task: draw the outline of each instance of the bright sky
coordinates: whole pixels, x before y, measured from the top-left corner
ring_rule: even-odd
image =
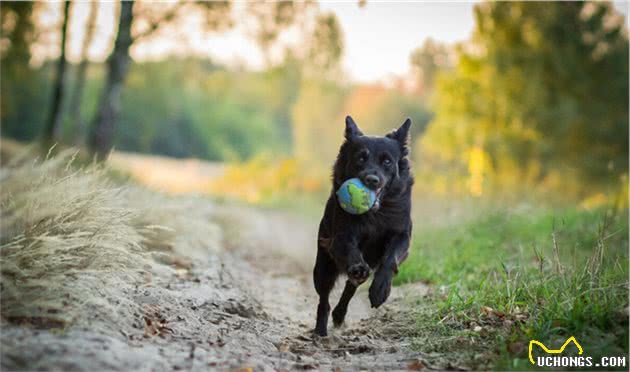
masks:
[[[358,7],[358,0],[344,2],[338,1],[325,1],[320,3],[320,8],[324,11],[331,11],[336,14],[343,29],[344,45],[343,67],[354,81],[369,82],[386,79],[392,75],[401,75],[410,71],[409,58],[411,51],[422,45],[425,39],[430,37],[436,40],[450,43],[466,40],[470,35],[474,26],[473,9],[474,3],[468,2],[433,3],[385,2],[368,1],[364,7]],[[214,50],[211,54],[216,58],[225,62],[237,61],[256,68],[262,67],[262,56],[254,43],[246,37],[242,29],[237,27],[234,31],[208,39],[208,45],[214,45]]]
[[[332,11],[337,15],[343,30],[345,50],[342,65],[353,81],[368,82],[388,80],[390,77],[403,75],[409,71],[409,55],[429,37],[448,44],[469,39],[474,26],[473,8],[475,3],[470,1],[456,2],[381,2],[369,0],[364,7],[359,7],[357,0],[344,1],[320,1],[320,8],[325,11]],[[132,47],[131,54],[135,60],[161,59],[168,54],[193,54],[201,56],[207,56],[224,63],[245,65],[251,68],[262,68],[263,58],[255,43],[247,36],[241,20],[236,19],[237,27],[221,34],[203,35],[199,30],[204,19],[197,13],[179,25],[177,30],[185,37],[177,36],[173,29],[163,29],[153,36],[154,41],[141,43]],[[111,50],[115,20],[115,2],[100,3],[96,36],[89,54],[91,59],[102,61]],[[71,28],[68,47],[68,59],[77,62],[89,8],[89,3],[75,2],[71,11]],[[59,35],[52,34],[37,47],[34,54],[40,58],[56,57],[58,53]],[[40,23],[54,29],[60,23],[61,3],[48,4],[40,16]],[[628,2],[615,2],[615,7],[627,16]],[[152,6],[161,6],[168,8],[173,5],[153,2]],[[244,5],[236,4],[236,9]]]
[[[409,58],[411,51],[420,46],[428,36],[439,41],[451,43],[466,40],[470,35],[474,26],[473,10],[474,2],[440,2],[408,3],[376,2],[368,1],[364,8],[358,8],[356,0],[350,3],[328,2],[322,4],[321,8],[335,12],[343,28],[346,48],[343,65],[353,78],[360,81],[371,81],[383,79],[392,74],[400,75],[409,71]]]
[[[345,51],[342,64],[353,80],[364,82],[384,80],[393,75],[402,75],[409,71],[409,56],[412,50],[420,46],[427,37],[446,42],[454,42],[467,39],[473,28],[472,2],[409,3],[368,1],[364,7],[358,7],[358,0],[346,1],[320,1],[322,11],[332,11],[337,15],[343,30]],[[195,16],[182,26],[191,30],[184,38],[173,37],[173,33],[164,32],[154,37],[155,42],[146,42],[131,48],[132,57],[137,60],[160,59],[166,54],[191,53],[210,57],[224,63],[245,65],[251,68],[262,68],[263,58],[255,43],[247,36],[243,26],[224,33],[204,36],[194,31],[203,20]],[[97,30],[89,55],[92,60],[102,61],[111,49],[116,10],[114,3],[101,3],[99,9]],[[71,29],[68,42],[68,59],[76,62],[79,58],[84,30],[89,10],[89,3],[73,3],[71,10]],[[36,47],[35,55],[40,59],[58,56],[59,35],[52,34]],[[40,16],[43,25],[54,29],[60,22],[61,4],[48,4]],[[170,4],[162,5],[168,8]]]

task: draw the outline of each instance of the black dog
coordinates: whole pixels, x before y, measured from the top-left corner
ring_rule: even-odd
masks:
[[[410,215],[412,179],[408,157],[410,119],[406,120],[399,129],[395,130],[383,137],[364,136],[349,115],[346,119],[345,141],[342,145],[333,169],[333,186],[319,227],[317,256],[313,274],[315,288],[319,296],[315,334],[322,336],[327,336],[328,317],[330,310],[329,295],[339,274],[344,272],[348,278],[339,302],[332,313],[335,326],[343,324],[348,305],[358,286],[369,278],[371,269],[375,270],[373,281],[369,290],[369,297],[372,307],[377,307],[384,303],[389,296],[393,276],[397,273],[399,264],[407,257],[412,228]],[[335,193],[344,181],[355,177],[361,179],[364,184],[376,192],[377,200],[373,208],[364,215],[350,215],[340,207]]]

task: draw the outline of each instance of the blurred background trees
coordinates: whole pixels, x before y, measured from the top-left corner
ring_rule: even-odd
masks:
[[[428,160],[442,167],[461,170],[456,177],[469,173],[469,187],[480,194],[486,186],[504,187],[543,182],[560,183],[573,179],[584,184],[595,182],[608,183],[628,172],[628,39],[623,20],[607,3],[520,3],[484,3],[476,7],[476,28],[471,43],[458,47],[458,62],[453,72],[443,74],[437,84],[436,116],[422,142]]]
[[[409,75],[396,77],[384,83],[358,83],[349,80],[341,65],[345,45],[342,26],[334,13],[321,10],[316,2],[249,3],[239,5],[228,2],[176,2],[161,4],[139,1],[121,5],[114,15],[118,29],[111,42],[112,49],[106,63],[90,61],[88,50],[97,31],[98,10],[93,4],[85,21],[79,60],[68,63],[60,102],[56,102],[59,63],[65,56],[34,64],[32,51],[46,35],[58,35],[59,51],[63,51],[63,22],[51,28],[37,22],[39,12],[58,6],[61,13],[65,4],[1,2],[1,105],[2,135],[25,141],[51,137],[62,143],[83,145],[103,155],[113,146],[119,150],[232,162],[247,161],[265,156],[268,161],[292,159],[307,164],[312,172],[325,175],[342,139],[343,117],[351,113],[367,133],[385,133],[408,116],[413,119],[414,160],[425,192],[480,195],[536,185],[565,191],[569,179],[573,193],[583,197],[599,186],[617,184],[628,175],[628,38],[622,15],[608,3],[482,3],[475,6],[475,29],[471,39],[452,46],[430,39],[418,41],[418,48],[409,55]],[[195,15],[201,15],[202,23],[194,32],[217,35],[241,26],[265,58],[261,69],[249,69],[237,64],[223,65],[209,58],[183,53],[138,63],[129,56],[137,45],[165,36],[184,44]],[[72,22],[77,4],[71,3],[68,15]],[[60,118],[52,127],[50,117]]]
[[[45,142],[50,146],[50,143],[58,137],[61,124],[62,114],[62,107],[61,105],[65,91],[66,77],[66,42],[68,31],[68,22],[70,5],[70,1],[63,1],[63,11],[61,31],[60,56],[57,62],[56,73],[53,85],[54,85],[51,100],[50,115],[44,133]]]
[[[96,22],[98,14],[98,2],[90,2],[89,12],[87,16],[87,21],[85,25],[85,32],[83,37],[78,66],[75,75],[75,81],[71,91],[72,95],[69,102],[69,126],[74,133],[74,143],[79,144],[83,142],[86,129],[82,112],[82,105],[87,69],[89,64],[88,51],[92,43],[96,27]]]
[[[118,28],[115,39],[113,51],[109,56],[106,63],[107,67],[106,75],[96,114],[92,125],[91,132],[88,144],[90,149],[101,159],[105,158],[112,146],[115,126],[118,119],[121,102],[121,95],[130,62],[129,49],[133,41],[131,33],[131,27],[133,19],[133,12],[134,2],[132,1],[122,1],[120,4],[120,14],[118,18]],[[62,38],[62,44],[65,40],[66,39]]]
[[[2,97],[0,101],[2,128],[2,133],[18,139],[26,140],[35,138],[42,133],[49,96],[43,87],[51,87],[47,72],[50,70],[36,69],[30,67],[31,53],[31,45],[38,35],[32,16],[34,7],[38,4],[31,2],[0,2],[0,25],[2,29],[2,35],[0,63],[0,93]],[[40,109],[32,110],[33,106]]]

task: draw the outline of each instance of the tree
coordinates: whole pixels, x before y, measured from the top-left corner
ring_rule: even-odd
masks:
[[[205,12],[208,30],[219,30],[231,25],[230,18],[226,16],[230,9],[230,3],[225,1],[190,3],[182,1],[178,2],[156,19],[147,19],[148,27],[132,36],[131,31],[134,15],[134,1],[122,1],[118,29],[113,50],[108,58],[106,80],[98,106],[97,112],[92,124],[89,147],[101,160],[105,158],[113,145],[115,125],[118,119],[121,105],[120,100],[130,62],[129,50],[132,43],[148,37],[160,27],[176,18],[182,8],[188,5],[197,7],[197,9]]]
[[[277,2],[248,2],[246,8],[250,21],[247,29],[258,45],[263,55],[264,61],[267,66],[271,65],[271,51],[277,42],[281,31],[296,24],[303,24],[317,8],[315,2],[309,1],[302,2],[296,1],[281,1]]]
[[[34,3],[30,2],[4,1],[0,3],[0,23],[2,27],[2,31],[1,36],[3,41],[2,45],[9,45],[3,52],[2,58],[3,62],[15,62],[23,67],[27,66],[31,57],[30,46],[34,37],[32,15]],[[14,18],[13,22],[8,20]]]
[[[88,51],[93,39],[96,24],[99,2],[91,2],[84,38],[82,45],[79,64],[76,73],[75,82],[69,106],[70,110],[70,114],[71,124],[75,132],[75,139],[77,143],[81,143],[85,128],[83,121],[81,109],[83,94],[86,78],[86,74],[89,63],[88,56]]]
[[[311,34],[307,41],[307,46],[308,50],[305,61],[307,72],[318,76],[332,78],[331,74],[337,72],[344,48],[342,36],[342,29],[334,13],[324,13],[317,16],[315,21],[315,25]]]
[[[343,125],[342,111],[347,91],[333,82],[304,78],[299,89],[299,95],[292,109],[294,156],[310,165],[328,166],[334,160],[334,156],[342,140],[341,136]]]
[[[147,15],[155,12],[143,12],[143,3],[137,2],[133,9],[133,13],[129,8],[128,20],[123,22],[123,12],[121,11],[120,27],[124,26],[128,29],[141,17],[145,17],[144,22],[149,25],[132,36],[120,35],[122,28],[116,38],[115,47],[108,60],[107,67],[107,80],[98,107],[97,113],[92,125],[90,147],[102,159],[111,148],[113,141],[114,128],[118,116],[119,104],[115,104],[114,100],[120,100],[120,94],[126,72],[121,63],[128,64],[130,59],[128,53],[131,44],[149,37],[166,23],[177,20],[183,8],[204,12],[206,23],[205,28],[202,32],[214,32],[224,30],[234,25],[231,18],[231,1],[192,2],[179,1],[159,17],[153,19]],[[310,14],[307,10],[312,8],[313,2],[281,2],[272,4],[248,4],[248,10],[253,16],[257,38],[260,47],[266,50],[277,40],[279,30],[294,24],[305,14]],[[337,22],[332,24],[328,16],[328,25],[338,26]],[[125,7],[132,8],[128,3]]]
[[[454,71],[438,79],[436,117],[429,127],[422,146],[431,157],[452,163],[450,167],[484,172],[484,176],[475,175],[474,180],[484,179],[499,182],[540,182],[552,176],[561,179],[570,175],[594,182],[609,182],[628,170],[628,38],[623,26],[623,20],[608,3],[529,3],[525,2],[503,3],[482,3],[475,7],[476,26],[471,44],[459,46],[459,62]]]
[[[0,45],[2,53],[0,63],[0,80],[1,84],[0,115],[3,133],[11,132],[17,138],[22,139],[30,137],[35,133],[39,136],[41,125],[35,129],[18,122],[25,118],[23,113],[17,108],[32,99],[31,94],[39,91],[42,87],[38,87],[29,66],[31,56],[30,49],[31,44],[34,40],[34,26],[32,16],[34,2],[24,2],[2,1],[0,5],[0,26],[2,27],[0,35],[1,40]],[[27,113],[38,118],[32,122],[43,123],[44,120],[39,112],[32,110]]]
[[[65,75],[67,62],[66,59],[66,41],[67,37],[70,2],[67,0],[63,2],[63,9],[62,28],[60,50],[61,50],[59,59],[57,63],[56,75],[53,89],[50,116],[45,127],[44,138],[44,143],[48,145],[57,138],[60,129],[62,117],[62,105],[65,87]]]
[[[441,70],[450,68],[449,57],[449,51],[447,47],[429,38],[427,38],[421,47],[413,51],[410,57],[410,62],[414,73],[417,77],[418,83],[418,89],[421,95],[425,96],[433,92],[436,77]]]
[[[107,61],[107,72],[105,84],[100,100],[95,118],[93,123],[90,141],[90,147],[95,153],[99,159],[104,159],[112,147],[115,123],[119,114],[121,102],[121,95],[125,78],[128,70],[130,61],[129,50],[132,42],[131,31],[131,26],[133,19],[133,1],[122,1],[121,3],[118,30],[113,50]]]

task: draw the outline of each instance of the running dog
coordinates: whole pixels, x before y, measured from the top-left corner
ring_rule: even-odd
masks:
[[[330,310],[329,295],[339,275],[344,274],[348,277],[339,302],[332,312],[334,326],[343,324],[349,302],[360,285],[374,272],[372,284],[369,289],[369,297],[372,307],[377,308],[386,301],[390,293],[392,280],[398,271],[398,267],[407,258],[412,228],[411,213],[411,196],[413,181],[408,158],[409,150],[409,130],[412,122],[408,118],[399,128],[383,136],[365,136],[352,118],[348,115],[345,122],[345,140],[341,147],[333,168],[332,189],[319,228],[317,257],[313,273],[314,285],[319,297],[315,334],[326,337],[328,319]],[[336,192],[344,181],[356,177],[376,193],[376,203],[367,213],[359,215],[350,214],[343,210],[337,200]]]

